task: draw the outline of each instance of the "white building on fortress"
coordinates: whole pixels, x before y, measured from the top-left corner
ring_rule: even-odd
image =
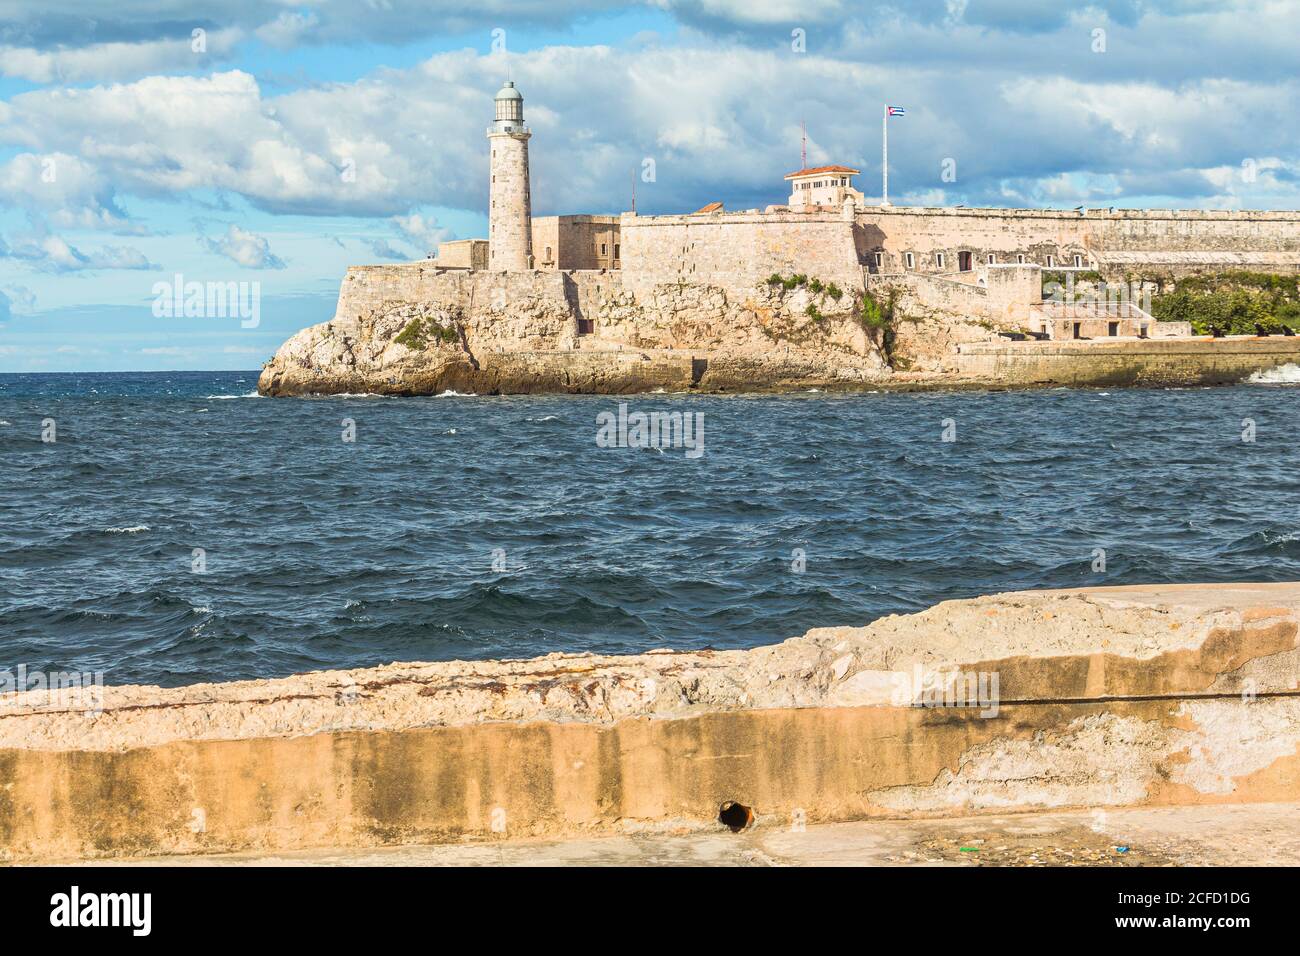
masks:
[[[625,280],[646,283],[689,280],[736,288],[777,275],[805,274],[863,289],[885,278],[914,288],[920,300],[960,303],[964,296],[1037,300],[1042,270],[1096,271],[1109,280],[1240,270],[1300,274],[1300,212],[1085,209],[1059,210],[887,206],[871,203],[851,183],[860,170],[842,165],[827,165],[788,173],[789,199],[761,210],[728,211],[715,201],[693,213],[644,216],[635,213],[533,217],[529,176],[529,129],[524,125],[523,96],[510,82],[496,94],[494,124],[488,129],[490,182],[489,237],[443,244],[433,264],[439,268],[520,271],[622,270]]]

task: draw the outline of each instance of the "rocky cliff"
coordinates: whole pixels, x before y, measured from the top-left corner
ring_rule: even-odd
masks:
[[[723,276],[674,282],[629,281],[617,272],[446,272],[422,263],[351,268],[344,280],[334,320],[299,331],[279,349],[260,377],[258,390],[267,395],[365,392],[386,394],[582,392],[629,393],[656,389],[718,391],[855,385],[881,380],[891,374],[882,354],[881,334],[861,318],[856,291],[827,282],[771,283]]]

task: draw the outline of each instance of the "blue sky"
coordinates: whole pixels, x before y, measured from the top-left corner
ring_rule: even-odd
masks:
[[[538,0],[187,3],[176,0],[121,0],[89,14],[79,0],[0,1],[0,371],[257,368],[293,330],[329,319],[346,265],[421,258],[443,239],[484,235],[487,174],[485,138],[493,94],[508,72],[526,96],[536,213],[618,212],[628,208],[631,173],[653,158],[656,181],[637,183],[640,212],[675,212],[721,199],[730,208],[757,207],[786,198],[781,176],[798,165],[800,120],[807,123],[810,161],[855,164],[868,197],[879,189],[881,103],[908,108],[891,127],[891,199],[916,204],[1300,208],[1297,54],[1300,6],[1291,0],[1116,0],[1084,6],[990,0],[925,0],[904,4],[835,0],[645,0],[639,3]],[[188,282],[258,283],[261,322],[154,315],[155,288],[179,274]]]

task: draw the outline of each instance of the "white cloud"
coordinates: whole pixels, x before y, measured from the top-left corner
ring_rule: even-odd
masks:
[[[116,203],[113,188],[108,178],[97,166],[64,152],[44,154],[20,153],[0,168],[0,204],[15,205],[42,219],[48,217],[58,228],[103,229],[123,233],[139,233],[145,231],[142,225],[132,222]]]
[[[181,38],[152,40],[141,42],[111,42],[47,51],[30,47],[0,46],[0,74],[45,84],[135,78],[149,73],[208,69],[216,62],[229,59],[244,33],[236,28],[207,31],[204,52],[195,52],[189,32]]]
[[[302,13],[285,11],[280,13],[276,19],[259,27],[255,32],[259,39],[276,48],[287,49],[297,46],[319,25],[319,18],[315,12]]]
[[[1261,81],[1206,79],[1175,83],[1127,77],[1126,53],[1093,58],[1090,78],[1066,75],[1073,61],[1054,52],[1054,64],[1031,42],[969,26],[901,25],[892,20],[880,27],[884,36],[918,38],[913,61],[860,56],[852,43],[877,42],[850,30],[839,52],[791,54],[776,43],[757,49],[734,43],[669,47],[552,47],[512,55],[511,70],[526,98],[525,113],[532,128],[533,196],[537,213],[617,212],[629,207],[631,174],[653,159],[655,182],[637,182],[639,207],[646,211],[690,210],[716,198],[741,207],[784,201],[783,175],[799,163],[799,119],[807,120],[813,161],[851,163],[864,171],[860,186],[874,196],[879,175],[879,106],[886,98],[910,108],[891,130],[891,183],[899,196],[944,194],[951,202],[1008,202],[1007,195],[1065,196],[1052,177],[1092,177],[1091,193],[1178,171],[1236,167],[1246,156],[1273,156],[1294,163],[1300,125],[1291,106],[1300,90],[1293,73]],[[0,105],[0,141],[29,150],[0,167],[0,201],[51,217],[54,226],[131,229],[122,197],[169,198],[235,194],[268,212],[393,218],[400,236],[423,254],[435,245],[436,225],[413,220],[413,210],[436,205],[482,212],[487,205],[487,124],[501,72],[499,59],[464,50],[438,54],[415,67],[271,95],[247,72],[146,78],[131,83],[23,93]],[[41,156],[67,157],[69,178],[44,198],[34,187]],[[1185,176],[1177,193],[1193,204],[1223,200],[1213,177]],[[1271,178],[1269,195],[1300,195],[1293,176]],[[952,67],[935,69],[936,45],[947,36]],[[941,163],[951,157],[960,172],[956,184],[940,180]],[[701,11],[741,18],[744,13],[716,3]],[[936,5],[934,23],[949,15],[945,4]]]
[[[266,238],[245,230],[234,224],[230,224],[225,235],[216,239],[205,236],[199,236],[199,244],[211,252],[224,257],[243,267],[253,269],[284,269],[286,263],[270,251],[269,242]]]
[[[107,269],[140,270],[158,268],[137,249],[123,246],[105,246],[89,252],[83,252],[58,235],[48,234],[19,242],[11,247],[0,246],[0,257],[23,261],[39,271],[57,273]]]
[[[435,218],[423,216],[417,212],[410,215],[393,217],[392,221],[403,238],[421,252],[421,256],[436,253],[439,244],[451,238],[451,231],[439,225]]]
[[[36,306],[36,294],[26,287],[21,285],[7,285],[0,288],[0,299],[3,299],[3,308],[0,312],[0,318],[7,318],[13,315],[22,315],[34,313]]]

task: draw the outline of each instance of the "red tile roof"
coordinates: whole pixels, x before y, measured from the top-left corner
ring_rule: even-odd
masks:
[[[803,177],[811,175],[829,173],[846,173],[854,175],[859,174],[859,170],[845,166],[839,165],[828,165],[814,168],[807,168],[788,174],[784,178],[788,180],[799,177]]]
[[[700,209],[695,211],[694,215],[703,214],[709,214],[724,211],[724,206],[722,202],[718,201],[708,204]]]

